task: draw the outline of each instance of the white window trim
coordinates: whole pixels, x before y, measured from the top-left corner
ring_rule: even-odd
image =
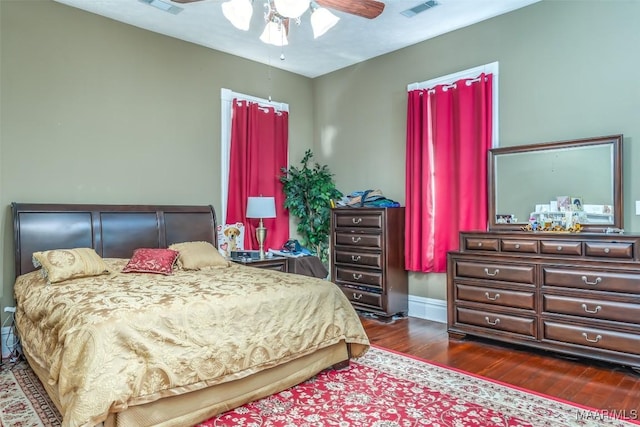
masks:
[[[238,99],[245,100],[257,103],[261,106],[272,107],[277,111],[289,111],[289,106],[287,103],[277,102],[235,92],[229,89],[221,88],[221,199],[221,212],[219,224],[226,224],[227,203],[229,174],[232,113],[232,105],[233,99]]]
[[[464,78],[474,78],[483,73],[493,75],[493,90],[492,103],[493,107],[492,122],[492,147],[499,147],[499,107],[498,102],[499,98],[498,94],[499,66],[499,62],[495,62],[479,66],[458,72],[417,83],[412,83],[407,86],[407,91],[432,88],[438,85],[449,84]]]

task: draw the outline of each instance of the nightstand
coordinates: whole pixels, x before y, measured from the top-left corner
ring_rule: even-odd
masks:
[[[232,262],[249,266],[260,268],[273,270],[277,271],[288,272],[288,265],[286,257],[271,257],[273,258],[268,258],[256,260],[240,259],[230,259]]]

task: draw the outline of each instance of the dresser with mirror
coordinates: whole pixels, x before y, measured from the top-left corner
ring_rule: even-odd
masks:
[[[451,337],[477,336],[573,356],[590,358],[625,365],[640,371],[640,236],[623,232],[622,157],[622,134],[605,137],[492,149],[489,156],[489,223],[487,232],[461,232],[459,249],[448,254],[447,286],[448,312],[448,332]],[[571,199],[578,199],[581,206],[572,206]],[[569,199],[569,205],[557,204],[564,199]],[[574,223],[570,229],[565,222]]]

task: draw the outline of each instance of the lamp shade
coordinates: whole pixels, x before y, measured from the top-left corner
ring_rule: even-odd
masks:
[[[249,218],[275,218],[276,216],[275,200],[274,197],[248,197],[246,217]]]
[[[319,37],[326,33],[330,29],[337,24],[340,18],[335,15],[325,8],[317,8],[312,14],[310,19],[313,32],[314,36],[314,39]]]
[[[250,0],[229,0],[221,5],[223,14],[231,23],[234,27],[245,31],[249,30],[252,15],[253,11],[253,7]]]
[[[270,44],[277,46],[284,46],[288,45],[288,41],[285,28],[283,24],[272,21],[269,21],[266,25],[264,30],[261,36],[260,35],[260,40],[265,43]]]
[[[274,5],[277,12],[279,14],[282,16],[295,19],[299,17],[309,8],[310,4],[310,0],[274,0]]]

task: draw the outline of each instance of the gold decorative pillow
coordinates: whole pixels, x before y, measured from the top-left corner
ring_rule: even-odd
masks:
[[[42,275],[47,279],[49,283],[55,283],[70,279],[82,277],[101,275],[109,272],[107,266],[99,255],[91,248],[76,248],[72,249],[61,249],[37,252],[33,252],[33,263],[35,267],[42,267]]]
[[[194,242],[186,242],[174,244],[168,247],[179,252],[178,263],[179,268],[187,270],[199,270],[208,267],[228,267],[229,263],[218,251],[211,243],[203,241],[196,241]]]

